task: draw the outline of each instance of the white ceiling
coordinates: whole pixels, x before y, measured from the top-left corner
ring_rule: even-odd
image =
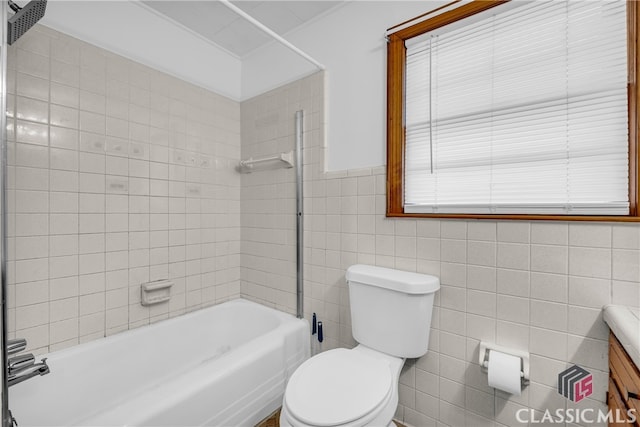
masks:
[[[40,23],[53,29],[235,100],[246,99],[308,74],[317,68],[313,61],[295,52],[295,48],[272,42],[272,38],[217,0],[57,0],[48,2],[46,14]],[[233,8],[238,8],[297,47],[295,35],[337,13],[347,5],[360,2],[345,0],[269,0],[257,1],[233,0]],[[250,90],[243,90],[245,72],[255,66],[263,71],[284,70],[281,76],[274,79],[259,78],[260,82],[253,82]],[[256,65],[243,66],[251,58],[260,55],[266,48],[270,56]],[[271,49],[280,50],[275,64]],[[321,42],[324,36],[314,38]]]
[[[215,0],[194,1],[190,0],[142,0],[144,4],[167,19],[181,25],[205,38],[240,58],[252,51],[268,43],[272,38],[243,18],[221,3]],[[260,1],[237,0],[232,3],[275,32],[282,35],[302,25],[343,2],[330,0],[314,1],[307,0],[281,1],[276,0]]]

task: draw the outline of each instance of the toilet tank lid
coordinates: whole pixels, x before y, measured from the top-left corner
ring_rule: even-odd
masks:
[[[431,275],[417,273],[367,265],[358,264],[348,267],[346,274],[346,278],[348,282],[357,282],[410,294],[426,294],[436,292],[440,287],[440,283],[439,278]]]

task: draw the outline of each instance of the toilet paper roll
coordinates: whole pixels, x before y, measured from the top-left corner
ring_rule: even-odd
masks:
[[[517,396],[521,396],[521,358],[500,352],[490,350],[488,364],[488,382],[489,386],[499,389]]]

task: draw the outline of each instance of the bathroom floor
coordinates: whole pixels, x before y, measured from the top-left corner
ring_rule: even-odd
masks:
[[[257,425],[256,427],[279,427],[280,408],[278,410]]]

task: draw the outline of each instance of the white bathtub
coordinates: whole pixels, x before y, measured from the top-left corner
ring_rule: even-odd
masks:
[[[244,300],[235,300],[155,324],[77,346],[47,355],[51,373],[41,377],[36,377],[11,387],[9,393],[10,409],[21,426],[253,426],[280,406],[287,379],[299,365],[309,357],[309,330],[307,322],[281,312]]]

